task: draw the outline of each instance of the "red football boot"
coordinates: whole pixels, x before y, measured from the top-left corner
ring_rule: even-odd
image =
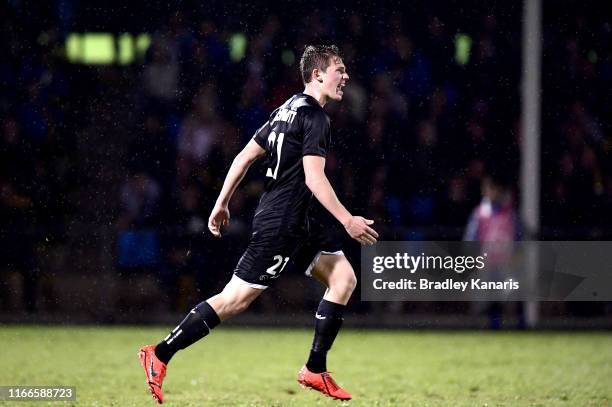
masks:
[[[159,404],[163,404],[163,399],[162,384],[166,374],[166,364],[165,364],[157,358],[154,351],[155,347],[154,345],[149,345],[141,348],[139,352],[139,357],[140,363],[144,370],[146,375],[146,382],[154,398]]]
[[[340,400],[349,400],[353,397],[348,392],[339,387],[331,376],[329,372],[318,373],[314,373],[308,370],[306,366],[303,366],[298,373],[297,379],[301,386],[316,390],[332,398]]]

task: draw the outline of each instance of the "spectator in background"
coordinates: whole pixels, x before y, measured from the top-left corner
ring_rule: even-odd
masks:
[[[156,37],[152,44],[150,51],[150,60],[145,66],[143,73],[143,85],[146,95],[150,98],[148,102],[168,112],[172,112],[174,108],[173,104],[177,99],[179,95],[179,80],[180,66],[178,60],[178,50],[176,44],[171,40],[170,36],[167,32]]]
[[[188,113],[181,126],[177,142],[177,181],[179,185],[184,185],[201,168],[206,167],[210,154],[218,143],[218,139],[224,124],[219,116],[217,108],[217,89],[211,84],[204,84],[194,98],[192,111]]]
[[[475,208],[471,215],[464,234],[464,240],[469,241],[494,242],[502,242],[519,240],[520,232],[518,217],[514,208],[514,201],[509,182],[505,176],[498,176],[489,174],[485,176],[482,183],[482,200],[479,205]]]
[[[162,118],[161,113],[151,111],[146,114],[143,125],[143,131],[139,133],[131,143],[128,150],[129,165],[134,168],[137,167],[142,168],[146,173],[151,175],[161,185],[163,193],[167,195],[174,183],[174,168],[176,153],[176,147],[170,137],[166,128],[162,122]]]
[[[149,271],[159,271],[160,261],[160,247],[158,230],[155,228],[159,222],[161,189],[158,182],[145,172],[133,170],[121,188],[121,212],[117,222],[117,228],[119,232],[118,243],[118,264],[121,270],[130,272],[142,270]]]
[[[207,253],[205,243],[206,220],[202,215],[204,210],[201,206],[201,186],[195,183],[191,183],[179,189],[173,214],[172,226],[166,235],[165,250],[167,254],[167,266],[162,277],[163,288],[169,290],[170,302],[173,309],[182,310],[190,300],[196,300],[192,287],[197,286],[199,291],[213,286],[214,276],[209,275],[216,269],[207,263]],[[208,276],[200,274],[208,271]]]
[[[237,107],[236,117],[242,134],[243,143],[246,143],[259,127],[261,123],[267,119],[268,115],[268,111],[264,108],[262,95],[263,91],[261,83],[250,76],[245,82],[241,94],[240,101]]]
[[[490,172],[482,181],[482,202],[473,210],[464,233],[464,241],[481,241],[481,252],[486,252],[488,256],[487,266],[490,274],[499,279],[507,272],[503,269],[504,264],[508,264],[514,252],[514,246],[513,242],[520,239],[520,226],[518,217],[514,208],[514,201],[509,178],[506,174],[501,175]],[[502,327],[502,318],[503,304],[499,302],[490,302],[488,308],[491,329],[498,329]],[[519,302],[519,328],[525,328],[522,304]]]
[[[23,283],[22,287],[23,303],[28,312],[36,312],[36,295],[38,279],[38,270],[35,254],[35,243],[33,239],[31,226],[34,220],[35,203],[32,194],[32,187],[34,180],[34,161],[32,157],[32,148],[26,140],[22,138],[19,124],[11,117],[6,117],[2,123],[2,137],[0,141],[0,268],[3,296],[8,295],[6,283],[9,282],[4,273],[17,272],[21,274]]]

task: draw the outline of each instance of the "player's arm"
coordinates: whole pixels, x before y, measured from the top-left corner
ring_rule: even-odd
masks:
[[[311,190],[316,199],[343,225],[350,236],[362,244],[374,244],[379,234],[368,225],[374,224],[373,220],[369,220],[359,216],[353,216],[340,202],[324,171],[325,165],[325,158],[320,156],[312,155],[305,155],[303,158],[303,163],[307,187]]]
[[[211,233],[217,237],[221,237],[221,226],[227,225],[230,219],[230,215],[228,207],[230,199],[252,164],[266,152],[255,140],[251,140],[234,159],[231,165],[218,198],[209,218],[208,227]]]

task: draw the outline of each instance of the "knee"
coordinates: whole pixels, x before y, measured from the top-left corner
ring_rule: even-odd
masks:
[[[352,273],[348,273],[341,278],[335,279],[330,282],[329,289],[341,294],[350,296],[353,292],[357,284],[357,280],[355,274],[351,272]]]
[[[355,274],[353,273],[351,273],[349,277],[347,279],[347,289],[351,291],[349,292],[352,293],[355,289],[357,284],[357,280]]]

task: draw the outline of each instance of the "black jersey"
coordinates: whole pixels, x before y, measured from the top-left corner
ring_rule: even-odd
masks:
[[[300,234],[307,229],[306,214],[312,198],[312,194],[305,184],[305,177],[302,160],[302,156],[311,155],[326,157],[330,142],[330,123],[329,118],[323,109],[313,97],[305,94],[295,94],[271,114],[269,119],[255,134],[253,138],[267,153],[265,165],[266,176],[265,191],[255,212],[253,223],[254,230],[264,230],[278,235],[291,234]]]

